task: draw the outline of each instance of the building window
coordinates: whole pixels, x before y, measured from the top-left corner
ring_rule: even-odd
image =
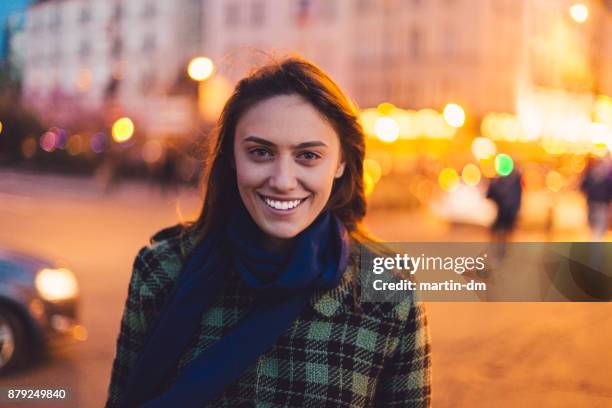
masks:
[[[240,11],[238,3],[234,2],[231,2],[226,4],[225,9],[225,22],[227,26],[231,26],[236,25],[239,23],[239,17]]]
[[[118,20],[122,19],[123,15],[123,9],[121,5],[122,4],[116,4],[114,7],[112,17],[114,20]]]
[[[56,48],[51,51],[48,56],[49,63],[53,65],[54,65],[58,64],[61,60],[62,58],[62,54],[60,49],[56,47]]]
[[[91,11],[89,7],[87,6],[83,6],[80,11],[79,16],[79,21],[81,24],[85,24],[91,21]]]
[[[111,50],[111,54],[113,58],[117,59],[120,58],[123,50],[123,46],[122,42],[120,38],[115,38],[112,44]]]
[[[49,29],[52,31],[57,31],[59,28],[61,24],[61,12],[58,6],[55,10],[51,15],[51,17],[49,21]]]
[[[150,53],[154,52],[157,46],[157,43],[156,38],[154,34],[149,34],[144,37],[142,44],[142,51],[145,53]]]
[[[91,46],[88,40],[82,40],[79,46],[78,54],[81,59],[84,59],[90,56],[91,52]]]
[[[36,34],[41,31],[42,26],[39,18],[35,17],[33,13],[29,16],[27,18],[27,25],[28,29],[32,34]]]
[[[337,1],[335,0],[328,0],[321,3],[320,2],[321,11],[321,15],[324,20],[329,21],[333,21],[336,19],[337,13]]]
[[[410,33],[409,44],[409,55],[412,59],[417,60],[421,57],[422,53],[422,41],[423,41],[421,33],[418,28],[413,28]]]
[[[449,59],[455,57],[457,53],[457,34],[454,30],[448,29],[445,32],[443,49],[445,57]]]
[[[157,4],[150,0],[145,3],[143,8],[142,15],[145,18],[149,19],[155,17],[157,14]]]
[[[153,90],[155,87],[157,79],[156,76],[155,71],[146,71],[148,72],[143,72],[140,81],[141,92],[144,94],[151,94]]]
[[[265,21],[265,3],[261,0],[255,0],[251,5],[251,24],[254,26],[262,26]]]
[[[357,12],[362,13],[369,11],[372,7],[373,5],[372,0],[356,0],[354,4]]]

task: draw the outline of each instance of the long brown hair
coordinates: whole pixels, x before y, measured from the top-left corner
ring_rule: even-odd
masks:
[[[331,195],[326,207],[337,215],[352,236],[360,240],[367,236],[361,224],[366,212],[363,177],[363,164],[365,152],[365,138],[356,108],[346,97],[335,82],[322,70],[312,63],[300,57],[289,57],[277,62],[266,65],[256,70],[238,82],[232,94],[226,103],[215,128],[208,138],[202,178],[204,198],[199,218],[188,227],[201,239],[207,234],[215,223],[226,221],[227,211],[234,200],[240,199],[237,190],[235,170],[233,166],[233,148],[235,132],[238,121],[246,111],[257,103],[275,96],[296,94],[305,99],[333,126],[340,140],[341,153],[346,165],[343,175],[334,181]]]

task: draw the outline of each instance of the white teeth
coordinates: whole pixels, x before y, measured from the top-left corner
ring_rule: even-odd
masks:
[[[273,200],[269,198],[265,197],[264,196],[264,201],[265,201],[267,205],[275,209],[284,210],[292,209],[296,207],[300,204],[302,200],[284,201]]]

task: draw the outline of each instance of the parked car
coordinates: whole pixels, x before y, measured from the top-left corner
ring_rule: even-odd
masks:
[[[29,361],[31,357],[41,354],[50,343],[83,337],[85,329],[77,323],[78,296],[78,283],[73,273],[67,268],[59,267],[56,263],[34,256],[0,248],[0,375]]]

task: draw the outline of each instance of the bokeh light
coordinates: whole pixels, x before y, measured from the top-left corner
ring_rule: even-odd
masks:
[[[384,116],[389,116],[397,109],[393,104],[386,102],[379,104],[376,109],[379,115]]]
[[[497,176],[497,173],[495,167],[495,158],[493,157],[489,157],[491,158],[481,159],[479,162],[482,175],[487,178],[493,178]]]
[[[595,104],[594,113],[594,121],[598,123],[605,124],[612,128],[612,98],[604,95],[600,95],[597,99]]]
[[[122,117],[115,122],[112,127],[112,136],[115,141],[119,143],[125,142],[129,140],[133,136],[134,130],[134,124],[130,118],[126,117]]]
[[[465,122],[465,113],[463,109],[458,105],[454,103],[450,103],[445,106],[443,113],[443,117],[447,124],[455,128],[459,128],[463,126]]]
[[[558,192],[563,188],[564,184],[564,180],[562,175],[558,172],[553,170],[553,171],[548,172],[546,176],[546,185],[548,189],[554,192]]]
[[[62,128],[52,128],[51,131],[55,133],[55,148],[60,149],[64,149],[68,140],[67,132]]]
[[[442,114],[432,109],[422,109],[415,113],[415,122],[418,134],[425,137],[439,139],[450,139],[456,134],[456,128],[449,125],[444,118]]]
[[[465,184],[471,186],[477,186],[481,179],[481,173],[479,169],[476,165],[470,163],[463,167],[461,178]]]
[[[471,150],[475,158],[478,160],[488,159],[494,157],[496,153],[496,147],[495,143],[491,140],[487,138],[483,137],[476,137],[473,141],[471,146]]]
[[[458,174],[455,169],[449,168],[444,168],[440,173],[438,179],[440,187],[445,191],[449,192],[455,190],[459,185],[460,178]]]
[[[93,82],[93,75],[90,69],[85,68],[80,71],[75,79],[75,84],[77,88],[80,92],[86,92],[90,90]]]
[[[382,168],[378,162],[370,158],[365,158],[363,165],[364,169],[364,173],[369,174],[372,179],[373,183],[378,183],[381,177],[382,173]]]
[[[90,146],[93,152],[98,153],[98,154],[104,152],[108,146],[108,138],[106,134],[102,132],[96,132],[91,138],[90,142]]]
[[[376,122],[379,117],[379,115],[376,109],[366,109],[360,112],[360,117],[362,125],[364,132],[368,135],[375,135],[375,126]]]
[[[199,57],[192,59],[188,66],[188,74],[193,80],[197,81],[201,81],[205,80],[211,76],[213,72],[214,68],[213,62],[209,58],[203,57]]]
[[[163,147],[159,141],[155,140],[148,140],[144,145],[141,152],[143,160],[148,163],[152,164],[160,160],[163,154]]]
[[[67,144],[66,149],[70,155],[75,156],[79,154],[83,151],[83,138],[80,134],[75,134],[69,137]]]
[[[21,147],[21,152],[24,158],[29,159],[33,157],[36,153],[37,149],[37,142],[34,136],[29,136],[22,142]]]
[[[40,137],[40,139],[39,144],[42,149],[47,152],[52,152],[55,150],[56,146],[56,141],[57,135],[54,131],[50,130],[46,132]]]
[[[514,166],[513,159],[509,155],[505,154],[498,154],[495,158],[495,169],[497,173],[501,176],[506,176],[512,173]]]
[[[545,152],[551,155],[556,156],[561,155],[567,152],[567,144],[565,141],[554,138],[544,138],[541,143],[543,148]]]
[[[570,168],[574,173],[578,173],[578,174],[583,172],[586,166],[586,161],[584,157],[579,155],[575,155],[571,157],[570,162]]]
[[[373,192],[374,190],[375,184],[370,175],[366,173],[364,173],[364,193],[366,197],[370,196]]]
[[[385,116],[377,119],[375,126],[375,133],[380,140],[384,142],[389,143],[393,142],[397,140],[399,136],[399,125],[393,118]]]
[[[4,126],[2,122],[0,120],[0,134],[2,133]]]
[[[589,16],[589,10],[587,6],[581,3],[577,3],[577,4],[572,5],[569,10],[570,15],[574,21],[578,23],[582,23],[586,22]]]
[[[83,341],[87,340],[88,336],[88,332],[86,328],[82,325],[75,325],[73,328],[73,335],[75,339],[79,341]]]

